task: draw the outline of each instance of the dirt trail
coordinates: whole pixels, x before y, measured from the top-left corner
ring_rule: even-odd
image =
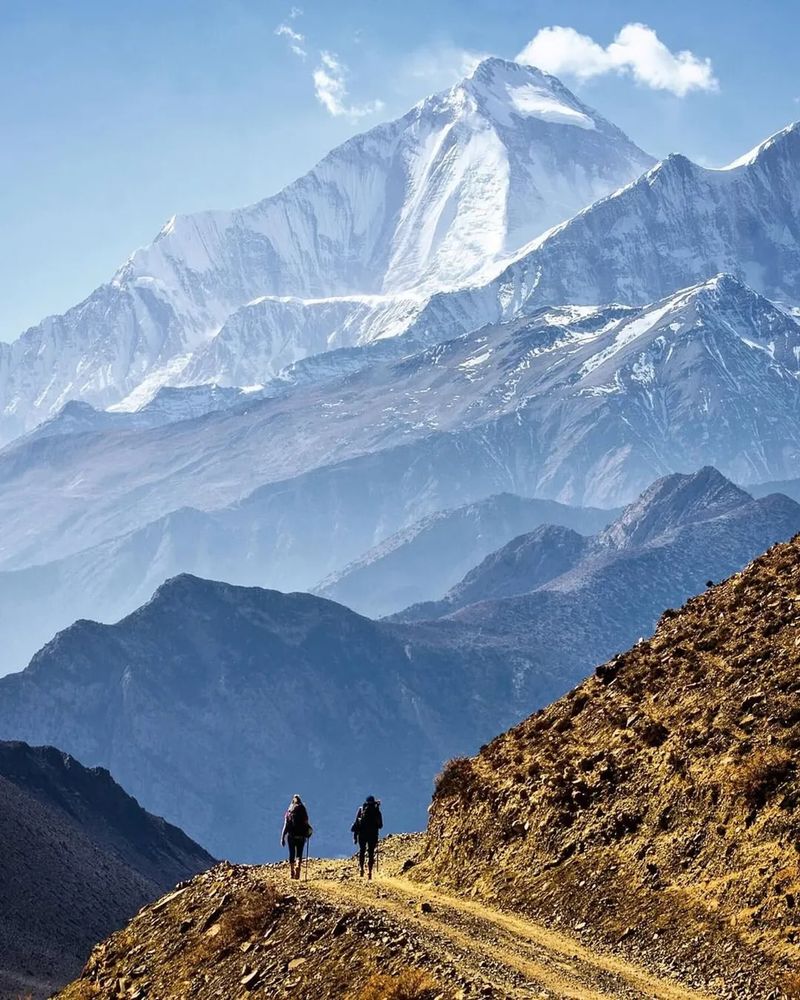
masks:
[[[493,985],[495,997],[567,1000],[711,1000],[710,995],[660,977],[622,959],[594,952],[567,934],[551,930],[525,918],[495,910],[473,900],[453,896],[394,874],[380,875],[372,883],[354,877],[352,864],[312,863],[308,882],[290,883],[301,892],[309,891],[353,908],[380,911],[424,940],[445,965],[454,966],[470,983]]]

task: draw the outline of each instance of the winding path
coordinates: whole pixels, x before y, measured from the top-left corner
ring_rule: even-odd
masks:
[[[330,862],[311,862],[309,881],[291,886],[353,908],[381,911],[402,927],[414,933],[443,964],[457,969],[462,977],[477,985],[488,984],[509,1000],[540,998],[562,1000],[712,1000],[710,995],[656,974],[618,957],[594,951],[566,933],[555,931],[520,916],[495,910],[474,899],[465,899],[396,875],[381,875],[371,882],[353,877],[353,864]]]

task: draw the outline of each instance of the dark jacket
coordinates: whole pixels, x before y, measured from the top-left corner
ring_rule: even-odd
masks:
[[[379,833],[383,826],[383,819],[380,807],[380,803],[376,801],[372,803],[366,802],[359,808],[351,831],[356,838],[367,840],[377,840]]]
[[[289,808],[285,814],[283,828],[281,836],[282,843],[288,837],[294,840],[307,839],[311,833],[311,829],[308,814],[305,805],[301,802]]]

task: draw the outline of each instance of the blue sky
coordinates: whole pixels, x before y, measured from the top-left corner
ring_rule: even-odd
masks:
[[[240,0],[139,0],[134,4],[110,4],[105,0],[0,0],[0,339],[12,340],[27,326],[78,301],[109,276],[136,246],[148,242],[172,213],[245,204],[278,190],[349,134],[401,113],[426,94],[451,84],[474,55],[491,53],[513,58],[545,27],[566,26],[585,36],[577,66],[592,38],[598,58],[594,76],[578,79],[572,69],[559,73],[566,84],[655,156],[678,150],[707,165],[722,165],[800,115],[800,80],[795,70],[800,11],[795,3],[705,0],[644,2],[589,0],[338,0],[296,0],[300,14],[288,3]],[[688,50],[706,72],[706,84],[679,96],[630,65],[614,65],[609,44],[631,21],[647,24],[672,53]],[[314,71],[326,73],[317,86],[328,107],[315,94]],[[275,33],[282,23],[303,40]],[[563,55],[553,55],[557,65],[572,65]],[[335,89],[340,79],[348,94]]]

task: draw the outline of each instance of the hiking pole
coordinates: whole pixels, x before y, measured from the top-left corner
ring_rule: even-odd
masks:
[[[306,861],[304,879],[307,883],[308,877],[308,864],[309,856],[310,840],[309,836],[306,840]]]

